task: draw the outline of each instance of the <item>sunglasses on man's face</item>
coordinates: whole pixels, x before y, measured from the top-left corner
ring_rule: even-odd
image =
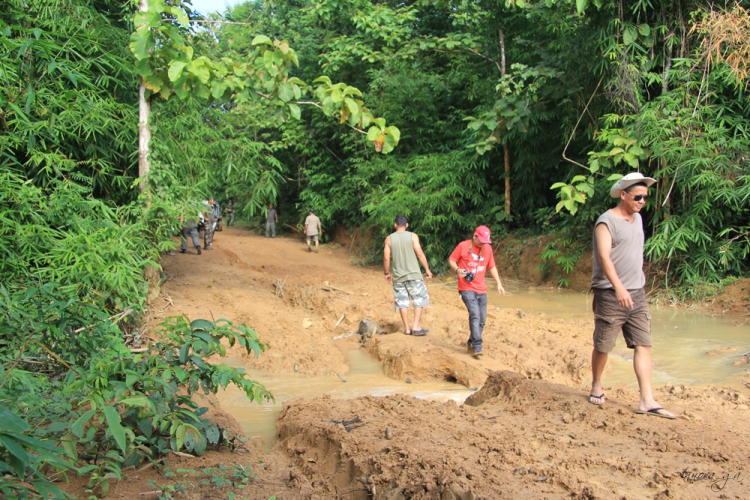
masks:
[[[643,200],[644,202],[648,201],[649,197],[649,195],[630,195],[633,196],[634,201],[639,202]],[[626,193],[629,194],[631,193]]]

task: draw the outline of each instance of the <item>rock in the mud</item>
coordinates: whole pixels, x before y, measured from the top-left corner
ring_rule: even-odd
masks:
[[[411,377],[407,377],[406,382],[407,384],[411,384],[412,382],[412,381]]]
[[[519,318],[522,318],[526,316],[526,315],[523,311],[519,309],[517,312],[517,316],[518,314]]]
[[[358,334],[365,338],[369,338],[376,334],[383,334],[387,333],[385,329],[381,328],[376,322],[368,318],[364,318],[359,325]]]
[[[297,372],[299,371],[299,366],[296,362],[294,365],[294,371]]]
[[[385,432],[385,436],[387,440],[391,440],[393,437],[393,433],[391,428],[390,427],[386,427]]]
[[[312,325],[312,321],[308,318],[304,318],[302,324],[303,328],[307,329],[311,327]]]

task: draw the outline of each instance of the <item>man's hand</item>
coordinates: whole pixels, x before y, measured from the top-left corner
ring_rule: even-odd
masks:
[[[465,269],[459,268],[455,271],[457,271],[458,276],[464,278],[467,274],[468,273]]]
[[[500,282],[498,282],[497,285],[497,289],[499,294],[501,295],[505,295],[506,293],[505,289],[504,288]]]
[[[428,269],[427,268],[426,273],[428,279],[432,279],[433,275],[432,272]]]
[[[616,297],[618,304],[622,307],[627,307],[633,311],[634,303],[630,294],[627,289],[621,288],[623,289],[616,289]]]
[[[385,274],[385,279],[386,283],[390,284],[391,282],[391,277],[390,273],[386,273],[388,274]]]

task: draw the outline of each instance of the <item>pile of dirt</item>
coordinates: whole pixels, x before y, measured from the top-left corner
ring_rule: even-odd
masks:
[[[412,498],[471,499],[488,498],[707,498],[720,486],[726,498],[742,498],[747,488],[743,483],[750,454],[748,398],[731,389],[711,388],[701,391],[673,387],[657,391],[661,402],[683,417],[675,421],[635,413],[619,401],[637,402],[637,391],[625,387],[614,389],[611,402],[599,407],[587,403],[584,393],[561,385],[532,381],[512,372],[493,372],[484,387],[462,406],[421,400],[405,396],[365,397],[350,401],[328,399],[300,400],[286,405],[276,424],[280,440],[274,450],[282,452],[305,474],[293,483],[303,494],[318,493],[321,498],[401,499]],[[699,474],[712,474],[713,480],[695,481]]]

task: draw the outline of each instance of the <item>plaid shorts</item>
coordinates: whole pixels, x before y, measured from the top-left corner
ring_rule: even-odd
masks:
[[[396,309],[403,309],[409,307],[410,298],[415,308],[421,308],[429,306],[429,298],[427,290],[423,280],[413,280],[400,283],[394,283],[393,287]]]

